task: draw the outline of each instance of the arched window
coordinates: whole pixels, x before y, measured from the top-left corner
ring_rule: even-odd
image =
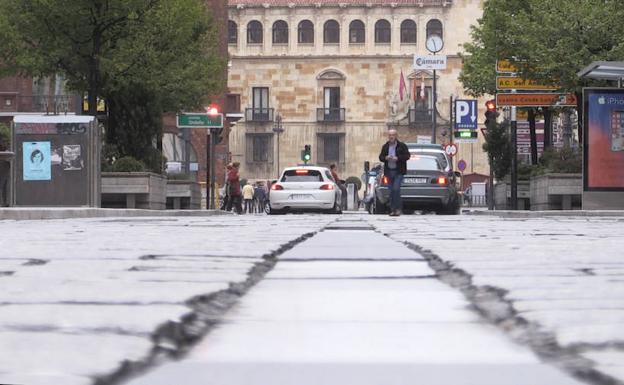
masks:
[[[299,23],[298,28],[298,43],[314,43],[314,26],[312,22],[308,20],[304,20]]]
[[[238,27],[237,25],[234,21],[230,20],[228,22],[228,44],[237,44],[238,36]]]
[[[426,30],[426,37],[428,38],[432,35],[437,35],[441,38],[443,39],[443,27],[441,22],[437,19],[432,19],[427,23]]]
[[[401,24],[401,43],[417,43],[417,28],[416,23],[412,20],[404,20]]]
[[[273,39],[273,44],[288,44],[288,24],[282,20],[277,20],[273,25],[272,33]]]
[[[365,43],[365,26],[363,22],[359,20],[354,20],[350,23],[349,30],[349,43]]]
[[[247,26],[247,44],[261,44],[263,41],[263,33],[262,24],[258,21],[253,20],[249,22]]]
[[[334,20],[328,20],[324,25],[324,43],[340,43],[340,27],[338,22]]]
[[[391,43],[391,28],[390,24],[387,20],[381,19],[376,22],[375,27],[375,43]]]

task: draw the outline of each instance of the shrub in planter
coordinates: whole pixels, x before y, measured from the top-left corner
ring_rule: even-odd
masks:
[[[0,151],[6,151],[10,148],[10,144],[11,136],[10,128],[4,124],[0,123]]]
[[[122,157],[114,162],[112,166],[112,172],[141,172],[145,171],[145,165],[141,162],[132,157]]]
[[[358,191],[361,189],[362,185],[362,181],[358,178],[354,176],[351,176],[346,179],[345,184],[355,184],[356,186],[356,191]]]
[[[542,175],[548,173],[560,173],[573,174],[582,172],[582,155],[581,151],[568,147],[558,149],[550,148],[545,150],[538,166],[534,168],[532,175]]]

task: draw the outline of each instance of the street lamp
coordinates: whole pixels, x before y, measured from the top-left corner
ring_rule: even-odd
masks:
[[[282,124],[282,117],[279,113],[275,119],[275,123],[273,127],[273,132],[277,133],[277,178],[279,178],[280,172],[280,134],[285,131],[284,130]]]

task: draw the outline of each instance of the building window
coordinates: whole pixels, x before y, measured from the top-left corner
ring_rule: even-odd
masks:
[[[358,44],[365,43],[365,26],[363,22],[359,20],[355,20],[350,23],[349,30],[349,42]]]
[[[441,22],[437,19],[432,19],[427,23],[426,30],[426,35],[428,39],[431,35],[437,35],[441,38],[443,39],[443,27]]]
[[[282,20],[277,20],[273,25],[273,34],[272,32],[273,38],[273,44],[288,44],[288,24]]]
[[[345,154],[344,153],[344,134],[319,134],[317,137],[318,151],[317,158],[319,163],[322,164],[327,165],[331,163],[336,163],[340,164],[344,163]]]
[[[269,106],[269,89],[266,87],[253,87],[252,90],[252,121],[269,121],[271,116]]]
[[[328,20],[324,25],[324,43],[340,43],[340,27],[338,22],[334,20]]]
[[[234,21],[230,20],[228,22],[228,44],[237,44],[238,38],[238,27],[237,25]]]
[[[416,23],[412,20],[404,20],[401,24],[401,43],[413,44],[417,42],[417,28]]]
[[[299,23],[298,28],[298,43],[314,43],[314,26],[312,22],[308,20],[304,20]]]
[[[246,137],[247,148],[246,155],[246,159],[248,163],[266,163],[272,161],[272,134],[264,134],[247,134]]]
[[[375,43],[391,43],[391,27],[390,23],[386,20],[383,19],[376,22],[375,27]]]
[[[263,35],[262,24],[258,21],[255,20],[248,23],[247,28],[247,44],[261,44],[263,41]]]

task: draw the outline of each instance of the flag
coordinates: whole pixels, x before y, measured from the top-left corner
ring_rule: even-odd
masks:
[[[421,79],[421,84],[420,97],[424,99],[425,97],[425,78],[423,73]]]
[[[415,77],[411,79],[411,92],[410,92],[412,100],[415,101],[417,98],[417,92],[416,79]]]
[[[400,100],[403,101],[405,92],[406,90],[406,86],[405,81],[402,70],[401,69],[400,81],[399,92],[400,96]]]

